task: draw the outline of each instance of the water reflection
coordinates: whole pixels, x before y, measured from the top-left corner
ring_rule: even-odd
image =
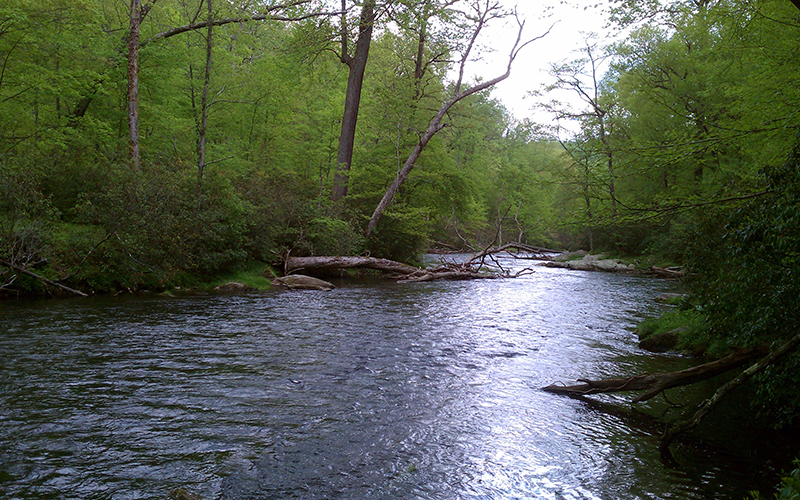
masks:
[[[685,498],[738,498],[748,485],[731,483],[730,463],[705,456],[705,449],[688,450],[698,474],[688,475],[665,469],[657,457],[655,419],[604,410],[602,401],[583,402],[542,393],[538,388],[557,380],[630,373],[644,369],[680,366],[685,360],[642,355],[629,329],[638,318],[657,309],[651,297],[672,286],[666,282],[631,277],[542,269],[518,280],[409,284],[351,284],[329,292],[273,292],[261,295],[118,299],[0,304],[4,331],[0,339],[0,488],[8,498],[164,498],[166,491],[181,486],[210,498],[384,498],[401,499],[556,498],[560,499]],[[625,407],[624,397],[609,408]]]

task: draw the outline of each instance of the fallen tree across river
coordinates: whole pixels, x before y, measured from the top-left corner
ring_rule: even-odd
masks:
[[[436,280],[455,280],[512,278],[532,273],[531,269],[527,268],[514,272],[504,268],[494,257],[498,254],[515,250],[534,254],[549,250],[518,243],[510,243],[497,247],[490,247],[474,254],[462,262],[452,259],[442,259],[440,265],[426,268],[418,267],[387,259],[364,256],[323,256],[297,257],[287,256],[284,260],[284,274],[300,272],[318,272],[341,271],[352,269],[369,269],[382,272],[389,278],[404,282],[420,282]]]
[[[677,436],[697,426],[708,413],[721,401],[724,396],[753,376],[779,360],[800,345],[800,333],[772,351],[756,348],[738,351],[718,360],[676,372],[647,374],[642,374],[626,378],[616,378],[597,380],[579,379],[580,384],[574,385],[552,384],[543,388],[543,391],[575,397],[581,397],[593,394],[643,390],[648,391],[634,399],[633,403],[646,401],[670,388],[692,384],[745,365],[757,359],[756,363],[751,365],[735,378],[718,389],[712,397],[703,402],[691,418],[668,425],[660,441],[660,451],[663,458],[669,461],[674,461],[669,447]]]

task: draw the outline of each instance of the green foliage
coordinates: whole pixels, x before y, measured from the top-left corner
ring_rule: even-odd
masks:
[[[49,199],[42,194],[40,176],[34,171],[11,166],[0,162],[0,259],[22,268],[38,268],[44,266],[52,257],[47,241],[53,225],[59,214],[52,206]],[[30,292],[41,292],[41,284],[36,282],[25,276],[16,276],[11,269],[0,265],[0,290],[14,284],[15,289]]]
[[[796,500],[800,499],[800,460],[795,460],[794,463],[797,468],[796,468],[781,479],[782,485],[778,488],[778,492],[774,494],[774,500]],[[751,492],[751,499],[757,500],[763,498],[758,492]]]
[[[363,248],[364,240],[360,233],[346,221],[328,216],[320,216],[310,220],[307,237],[313,246],[314,253],[321,255],[351,255],[360,253],[361,249]]]
[[[685,328],[684,334],[688,336],[695,335],[702,330],[702,317],[696,309],[690,307],[688,308],[679,308],[668,311],[658,317],[646,319],[638,325],[636,331],[641,340],[654,335],[666,333],[681,328]]]
[[[256,262],[251,265],[230,274],[226,274],[215,280],[208,286],[211,288],[230,282],[240,283],[257,290],[268,290],[272,288],[271,279],[272,273],[271,269],[261,263]]]
[[[367,243],[367,248],[372,255],[378,256],[402,262],[407,262],[418,256],[427,247],[430,223],[426,210],[404,207],[395,205],[392,209],[385,211],[381,223],[375,233]]]
[[[243,248],[248,230],[246,215],[250,207],[236,196],[229,182],[220,176],[209,176],[203,186],[203,195],[197,199],[195,179],[180,172],[156,171],[133,173],[123,168],[112,173],[103,191],[86,194],[78,208],[80,222],[98,226],[109,236],[104,261],[116,262],[116,276],[106,285],[133,288],[141,286],[164,286],[184,273],[203,274],[214,274],[233,270],[249,257]]]
[[[796,334],[800,316],[800,146],[782,166],[764,169],[761,173],[767,193],[741,204],[736,210],[729,212],[713,211],[698,229],[688,250],[690,268],[695,277],[691,283],[704,313],[710,336],[733,346],[779,343]],[[796,352],[788,360],[771,367],[759,376],[759,401],[774,423],[788,423],[797,416],[800,405],[798,370],[800,356]]]

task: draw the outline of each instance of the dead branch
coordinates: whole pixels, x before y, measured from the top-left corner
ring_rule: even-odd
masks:
[[[0,265],[2,265],[20,273],[24,274],[39,280],[47,284],[61,289],[79,296],[88,297],[88,295],[80,291],[71,288],[51,280],[26,269],[9,262],[0,259]]]
[[[633,402],[637,403],[649,400],[665,390],[671,388],[695,383],[718,375],[739,367],[764,354],[763,350],[755,349],[749,349],[735,352],[721,359],[676,372],[648,374],[641,374],[626,378],[614,378],[598,380],[579,379],[580,384],[567,386],[558,384],[552,384],[543,388],[544,391],[574,397],[605,393],[646,390],[647,392],[637,397]]]
[[[473,254],[468,260],[468,262],[474,262],[490,255],[493,255],[512,250],[516,250],[533,254],[552,253],[559,253],[560,251],[520,243],[512,242],[513,243],[508,243],[499,247],[486,247],[483,251]]]
[[[712,397],[703,402],[691,418],[668,426],[661,440],[659,448],[662,456],[667,460],[673,461],[669,446],[677,436],[697,426],[710,411],[720,403],[724,396],[770,365],[774,363],[795,349],[800,343],[800,334],[797,334],[778,348],[762,358],[756,363],[750,366],[734,379],[719,388]]]

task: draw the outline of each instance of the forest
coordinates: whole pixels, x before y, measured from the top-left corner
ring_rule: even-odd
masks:
[[[693,342],[712,352],[753,345],[775,345],[797,336],[800,306],[800,5],[786,0],[615,0],[597,5],[624,36],[609,44],[601,35],[585,35],[582,51],[547,68],[550,84],[531,90],[531,100],[552,119],[543,124],[507,108],[490,93],[536,47],[547,47],[547,33],[532,33],[507,5],[485,0],[254,1],[250,0],[73,0],[6,0],[0,3],[0,295],[10,297],[77,292],[91,294],[187,287],[292,256],[375,256],[411,263],[429,249],[474,249],[507,242],[609,253],[645,262],[684,266],[693,294],[681,307],[703,325]],[[798,412],[800,355],[764,371],[758,397],[775,423],[791,424]],[[497,47],[492,56],[508,62],[507,73],[469,77],[487,26],[502,21],[521,28],[515,46]],[[579,100],[555,100],[568,93]]]

